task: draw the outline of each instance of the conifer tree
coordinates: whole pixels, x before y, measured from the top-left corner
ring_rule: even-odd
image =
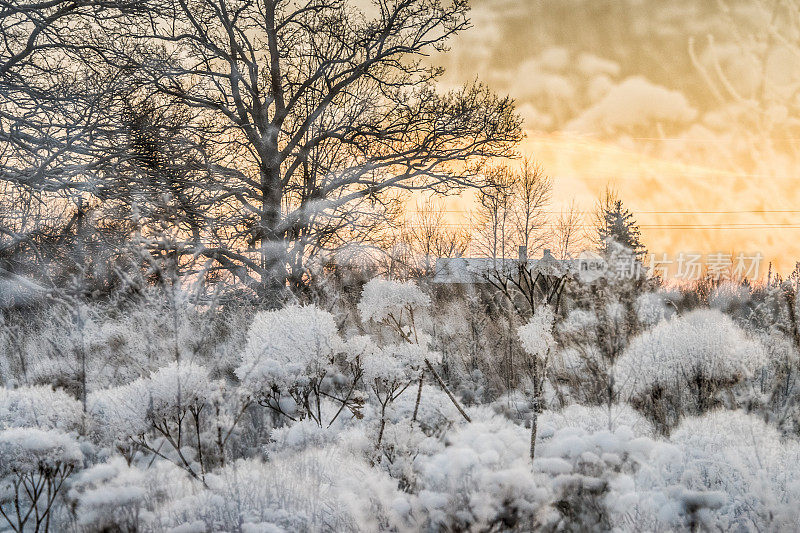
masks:
[[[596,230],[595,241],[599,251],[604,254],[609,253],[609,246],[614,242],[631,250],[634,255],[640,259],[646,254],[646,248],[641,241],[641,233],[637,223],[631,211],[627,209],[618,196],[615,190],[607,188],[598,202],[595,214],[595,226]]]

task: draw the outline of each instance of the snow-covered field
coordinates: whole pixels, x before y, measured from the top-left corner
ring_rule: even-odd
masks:
[[[25,323],[3,322],[0,403],[0,505],[4,528],[61,531],[425,531],[586,530],[663,531],[697,529],[749,531],[792,530],[800,521],[800,443],[797,438],[797,352],[786,324],[785,286],[748,292],[720,285],[701,309],[682,309],[680,293],[644,292],[635,297],[619,287],[606,286],[604,307],[590,306],[574,292],[560,313],[543,304],[524,324],[500,313],[480,312],[480,297],[464,294],[434,297],[413,283],[374,280],[365,286],[357,303],[338,298],[269,311],[195,306],[184,293],[150,293],[132,303],[51,307]]]

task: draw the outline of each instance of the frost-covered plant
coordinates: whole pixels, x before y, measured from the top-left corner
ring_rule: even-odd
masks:
[[[635,308],[638,320],[641,325],[648,328],[654,326],[666,318],[668,318],[675,309],[667,305],[667,300],[662,294],[653,292],[647,292],[638,296],[635,302]]]
[[[756,417],[740,411],[716,410],[701,416],[685,418],[670,436],[670,444],[663,444],[640,468],[632,478],[631,495],[626,513],[647,529],[662,530],[696,526],[709,530],[735,531],[780,531],[793,529],[800,519],[800,511],[796,504],[800,496],[800,445],[793,440],[783,442],[777,430]]]
[[[343,344],[334,318],[330,313],[314,306],[290,306],[279,310],[262,312],[256,315],[248,332],[248,340],[240,364],[235,371],[244,392],[257,402],[292,420],[311,418],[319,425],[330,424],[334,420],[323,420],[320,407],[322,396],[338,398],[342,409],[334,415],[334,419],[346,408],[356,413],[361,403],[356,390],[360,377],[360,350],[368,350],[356,340]],[[343,352],[345,359],[335,357]]]
[[[380,408],[380,421],[376,447],[380,448],[386,420],[386,409],[392,403],[416,381],[420,379],[426,363],[433,356],[427,349],[418,344],[403,343],[387,346],[378,352],[365,357],[363,361],[363,379],[376,398]],[[416,418],[417,403],[415,408],[414,419]]]
[[[89,411],[96,429],[96,435],[102,440],[110,439],[122,451],[126,445],[132,444],[154,455],[171,460],[197,479],[202,479],[205,473],[203,437],[205,416],[214,404],[220,384],[211,380],[206,369],[191,363],[180,364],[176,362],[160,369],[147,378],[140,378],[131,384],[92,393],[89,398]],[[197,460],[193,457],[192,453],[197,453]]]
[[[47,531],[50,523],[50,513],[65,481],[81,463],[83,456],[78,442],[71,436],[59,430],[17,427],[0,431],[0,513],[12,530],[21,532],[31,523],[35,531]]]
[[[127,447],[130,436],[144,434],[149,428],[148,414],[149,397],[146,379],[138,379],[129,384],[93,392],[88,396],[88,409],[91,420],[91,427],[93,435],[100,443],[117,445],[123,448]]]
[[[622,427],[629,427],[636,435],[650,437],[654,436],[655,431],[652,424],[628,404],[622,403],[609,406],[585,406],[577,404],[570,405],[558,411],[544,411],[540,418],[540,424],[542,428],[549,428],[553,431],[569,427],[578,428],[591,433],[603,430],[615,431]]]
[[[134,533],[141,530],[143,526],[152,522],[154,514],[145,508],[148,489],[146,479],[153,474],[129,465],[122,457],[114,457],[107,462],[95,465],[79,473],[72,481],[68,497],[75,503],[77,520],[79,525],[92,531],[119,531],[129,533]]]
[[[461,419],[458,411],[444,392],[437,388],[431,388],[425,392],[425,401],[417,405],[414,394],[403,394],[392,403],[386,413],[388,423],[403,424],[407,426],[409,421],[413,419],[415,427],[419,427],[427,435],[441,435]],[[416,408],[416,420],[414,417]]]
[[[744,284],[730,281],[725,281],[714,287],[708,298],[709,307],[733,316],[747,316],[747,308],[752,300],[751,290],[749,286]]]
[[[403,324],[407,318],[413,322],[413,315],[427,309],[431,303],[430,297],[421,291],[417,285],[412,282],[403,282],[374,278],[364,286],[361,299],[358,304],[358,310],[363,321],[367,322],[371,320],[377,322],[389,321],[399,324]]]
[[[638,407],[644,408],[663,431],[673,425],[681,414],[698,414],[722,402],[718,393],[747,377],[765,361],[764,348],[756,341],[752,340],[729,318],[718,311],[710,310],[698,310],[672,320],[663,322],[636,338],[617,362],[613,372],[622,397],[632,399]]]
[[[256,394],[274,387],[290,386],[294,384],[302,385],[321,374],[325,373],[330,363],[331,356],[339,343],[338,331],[333,315],[314,306],[291,306],[282,309],[258,313],[254,318],[248,333],[248,341],[242,356],[242,364],[235,371],[244,387]]]
[[[190,526],[203,531],[257,531],[261,532],[296,531],[379,531],[407,529],[410,510],[409,497],[398,490],[395,482],[378,470],[372,469],[366,461],[331,447],[281,455],[266,463],[255,459],[237,461],[208,477],[208,489],[174,502],[162,513],[162,523],[168,527]]]
[[[553,328],[555,317],[551,308],[546,305],[540,305],[536,310],[528,323],[519,328],[518,333],[522,346],[527,356],[524,365],[530,385],[529,395],[532,402],[530,446],[530,457],[534,458],[535,452],[538,414],[543,410],[543,393],[548,361],[551,351],[555,345],[555,340],[553,334]]]
[[[626,483],[638,469],[641,463],[649,461],[657,444],[649,438],[637,436],[629,427],[619,427],[612,431],[605,429],[595,431],[568,426],[558,429],[544,426],[541,432],[542,440],[533,467],[534,471],[541,472],[552,491],[552,505],[558,512],[551,529],[558,531],[608,531],[619,525],[625,525],[621,530],[636,530],[636,525],[619,524],[619,515],[624,513],[631,496],[628,492]]]
[[[379,279],[375,278],[365,285],[358,307],[363,322],[373,321],[389,327],[397,333],[402,343],[419,346],[409,351],[405,349],[397,354],[423,353],[425,349],[421,345],[427,345],[427,339],[418,329],[416,319],[430,304],[430,298],[426,295],[413,283]],[[425,368],[420,368],[418,377],[417,406],[421,400],[425,373],[429,372],[448,396],[465,420],[470,421],[469,417],[434,367],[430,358],[423,355],[421,362],[425,363]],[[393,362],[382,361],[378,360],[373,366],[378,372],[378,376],[382,379],[388,375],[389,369],[387,365],[393,365],[399,369],[408,367],[407,362],[402,360]],[[390,403],[402,390],[395,394],[390,392],[382,397]],[[412,420],[416,419],[416,410]]]
[[[0,388],[0,429],[15,427],[27,427],[43,429],[57,429],[67,432],[79,431],[83,425],[83,415],[81,403],[63,390],[45,386],[26,386],[16,389]]]
[[[543,305],[538,307],[533,316],[528,323],[520,327],[518,332],[522,346],[526,353],[538,359],[546,359],[555,342],[553,335],[553,326],[555,318],[552,310],[549,306]]]
[[[178,359],[215,364],[226,355],[229,337],[214,309],[204,310],[198,307],[188,294],[176,289],[147,288],[133,299],[110,302],[93,302],[77,305],[57,305],[37,316],[31,325],[19,335],[18,349],[27,362],[25,383],[62,387],[77,397],[81,397],[84,384],[91,391],[130,383]]]
[[[570,305],[568,314],[557,326],[555,335],[562,352],[554,355],[550,372],[550,380],[564,401],[562,405],[575,402],[586,405],[595,404],[611,405],[617,402],[612,368],[633,338],[651,321],[657,319],[660,312],[645,312],[645,307],[650,307],[648,294],[653,293],[657,285],[653,278],[647,279],[635,258],[635,254],[614,242],[609,242],[606,257],[608,264],[606,274],[592,281],[569,284],[565,295]]]
[[[583,404],[600,403],[608,405],[615,403],[617,399],[614,394],[614,377],[611,371],[615,362],[623,352],[630,336],[639,327],[633,303],[629,301],[607,300],[593,294],[590,308],[574,308],[557,327],[556,336],[563,351],[552,358],[551,376],[554,383],[562,383],[567,385],[575,401]]]
[[[444,445],[422,454],[414,461],[415,476],[420,503],[426,515],[425,529],[435,531],[476,531],[509,530],[531,531],[542,525],[541,520],[545,518],[541,510],[549,502],[549,492],[546,486],[540,485],[535,478],[530,465],[528,439],[525,429],[499,417],[492,416],[488,421],[479,420],[467,425],[463,425],[446,435]]]

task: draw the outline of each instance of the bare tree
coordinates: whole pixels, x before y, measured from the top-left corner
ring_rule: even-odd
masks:
[[[477,226],[474,231],[476,237],[474,243],[479,253],[495,259],[504,259],[516,257],[518,247],[523,246],[529,254],[539,248],[546,242],[547,208],[550,202],[552,193],[552,180],[544,174],[540,165],[526,158],[518,170],[506,164],[486,170],[486,185],[479,191],[478,198],[479,203]]]
[[[478,206],[476,226],[473,230],[473,244],[478,254],[486,256],[503,263],[507,255],[513,248],[512,191],[515,178],[512,171],[506,166],[487,169],[485,178],[486,184],[478,191]]]
[[[446,41],[469,27],[467,1],[459,0],[446,6],[438,0],[395,0],[375,2],[372,16],[341,0],[284,1],[206,0],[189,3],[179,0],[154,0],[138,3],[149,15],[128,14],[120,21],[102,21],[93,46],[102,51],[104,67],[135,74],[136,90],[128,92],[134,100],[170,99],[191,110],[183,132],[198,149],[196,187],[212,192],[215,200],[205,212],[205,232],[193,238],[177,253],[209,257],[260,293],[273,293],[294,277],[309,253],[356,226],[356,215],[379,210],[391,189],[446,191],[480,184],[479,164],[487,157],[503,156],[520,137],[520,121],[509,98],[499,98],[479,83],[442,95],[434,89],[440,71],[423,63],[426,53],[444,49]]]
[[[416,203],[416,209],[406,223],[402,231],[402,240],[407,246],[411,253],[417,276],[429,276],[435,274],[436,259],[440,257],[453,257],[462,256],[466,251],[469,244],[469,233],[466,227],[456,225],[448,227],[444,202],[440,199],[430,198]]]
[[[515,232],[515,241],[518,246],[524,246],[529,255],[543,245],[546,239],[544,228],[547,222],[547,214],[545,210],[550,203],[552,196],[552,180],[544,174],[542,166],[528,158],[524,158],[520,171],[515,173],[511,191],[512,197],[512,211],[511,215]]]
[[[581,251],[584,244],[585,236],[582,230],[584,219],[583,215],[578,209],[573,199],[566,208],[562,210],[554,222],[552,230],[552,244],[557,258],[563,260],[571,258]]]

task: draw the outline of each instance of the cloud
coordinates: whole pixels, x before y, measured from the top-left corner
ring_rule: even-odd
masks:
[[[566,130],[570,131],[590,133],[612,133],[622,131],[629,131],[637,127],[653,125],[660,123],[678,124],[691,122],[696,118],[697,112],[688,102],[683,94],[654,84],[639,76],[628,78],[613,88],[597,103],[586,110],[579,116],[567,124]]]

